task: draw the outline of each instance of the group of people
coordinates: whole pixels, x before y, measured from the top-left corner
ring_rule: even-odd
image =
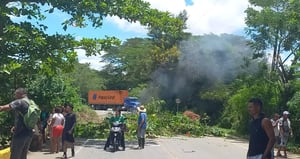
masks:
[[[24,88],[19,88],[14,91],[15,100],[8,104],[0,106],[0,111],[8,111],[13,110],[15,113],[15,120],[14,125],[11,130],[12,136],[12,140],[10,146],[11,155],[10,153],[10,159],[27,159],[27,153],[31,143],[33,137],[34,129],[27,127],[24,122],[24,115],[28,112],[29,104],[25,101],[28,101],[27,93]],[[51,142],[51,146],[50,150],[52,153],[59,152],[59,139],[62,138],[63,152],[64,158],[67,158],[67,148],[71,146],[72,156],[76,155],[75,154],[74,149],[74,138],[73,134],[76,122],[76,116],[73,112],[73,105],[69,103],[64,105],[64,111],[62,111],[58,106],[54,110],[54,114],[50,115],[48,125],[50,129]],[[42,126],[45,131],[45,124],[42,124]],[[62,113],[64,112],[64,116]]]
[[[138,114],[137,132],[138,144],[138,149],[144,149],[145,143],[145,137],[147,125],[147,119],[146,108],[142,105],[137,108]],[[121,145],[123,152],[125,149],[125,142],[124,133],[126,130],[126,118],[121,114],[121,110],[120,109],[116,109],[118,110],[115,110],[115,115],[111,117],[110,116],[109,122],[111,125],[115,122],[120,123],[121,127],[120,138],[120,147]],[[113,132],[110,132],[109,137],[108,137],[104,147],[104,150],[108,150],[106,149],[111,145],[113,137]]]
[[[289,116],[289,112],[288,111],[284,111],[282,117],[277,113],[276,112],[271,120],[272,125],[274,129],[275,140],[275,147],[279,148],[278,149],[276,157],[277,156],[282,156],[281,151],[285,152],[284,153],[283,157],[287,157],[286,148],[288,140],[290,136],[293,136],[293,132],[291,127],[291,123],[288,117]]]
[[[75,153],[74,146],[75,140],[73,135],[75,127],[76,121],[76,116],[73,112],[73,105],[69,103],[65,103],[63,107],[55,107],[52,113],[49,117],[47,121],[48,128],[51,141],[50,148],[50,153],[58,153],[60,150],[60,145],[64,146],[63,147],[63,157],[67,159],[67,148],[71,146],[71,155],[75,157]],[[43,132],[47,132],[44,129]],[[45,127],[42,128],[45,129]]]
[[[71,147],[71,155],[75,157],[74,144],[75,142],[73,134],[76,122],[76,116],[73,112],[73,106],[71,103],[67,103],[62,107],[55,107],[53,111],[49,116],[45,113],[41,113],[41,131],[43,135],[43,140],[47,135],[45,130],[48,126],[49,134],[51,140],[50,153],[58,153],[60,149],[60,141],[62,142],[63,148],[63,158],[67,158],[67,148]],[[30,146],[33,136],[34,129],[26,127],[23,116],[28,112],[29,105],[30,104],[26,102],[28,99],[26,90],[23,88],[17,88],[14,93],[15,100],[8,104],[0,106],[0,111],[8,111],[13,110],[15,113],[15,120],[14,125],[11,130],[12,134],[12,139],[10,147],[11,154],[9,159],[26,159],[28,150]],[[145,136],[147,124],[147,119],[146,110],[143,105],[138,108],[139,114],[137,132],[138,141],[139,145],[138,149],[143,149],[145,144]],[[121,142],[121,145],[125,151],[124,135],[125,125],[125,118],[121,115],[120,111],[116,111],[115,116],[110,119],[110,122],[118,121],[124,124]],[[105,149],[109,146],[109,144],[111,137],[108,138]]]
[[[253,98],[248,101],[248,111],[252,118],[250,125],[250,135],[249,146],[247,154],[247,159],[273,159],[275,155],[274,154],[274,147],[278,147],[277,156],[287,158],[286,147],[288,140],[289,136],[293,135],[290,121],[288,117],[289,113],[288,111],[284,111],[282,117],[278,114],[274,115],[273,119],[268,119],[263,112],[263,103],[261,99],[257,98]],[[283,156],[281,155],[281,151],[285,152]]]

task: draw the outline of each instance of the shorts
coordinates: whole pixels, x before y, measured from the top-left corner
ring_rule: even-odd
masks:
[[[276,139],[275,146],[276,146],[280,145],[281,141],[281,137],[279,136],[275,136],[275,141]]]
[[[52,137],[61,137],[62,135],[63,130],[63,126],[62,125],[59,125],[52,127]]]
[[[74,137],[72,133],[70,135],[68,132],[64,132],[62,136],[62,140],[64,143],[64,141],[72,143],[76,142],[75,141]]]
[[[263,156],[261,153],[260,155],[252,156],[248,156],[247,159],[262,159],[262,155]]]
[[[284,135],[281,137],[281,141],[280,146],[282,147],[286,147],[287,145],[288,140],[289,136],[288,135]]]

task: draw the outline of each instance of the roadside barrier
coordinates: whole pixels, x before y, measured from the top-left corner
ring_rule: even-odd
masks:
[[[10,148],[5,148],[7,149],[0,150],[0,159],[9,159],[10,157]]]

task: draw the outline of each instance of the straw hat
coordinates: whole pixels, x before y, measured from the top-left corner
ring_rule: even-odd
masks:
[[[146,107],[145,109],[144,105],[140,105],[142,106],[137,107],[138,112],[146,112]]]

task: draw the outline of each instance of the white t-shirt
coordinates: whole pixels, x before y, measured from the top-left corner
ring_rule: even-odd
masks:
[[[274,119],[271,119],[272,125],[274,129],[275,136],[279,136],[280,131],[278,130],[280,130],[279,123],[279,118],[276,122]]]
[[[285,120],[282,118],[280,118],[279,122],[279,126],[282,128],[284,132],[282,133],[285,133],[281,135],[289,135],[289,134],[291,130],[291,123],[289,119],[288,118]]]
[[[53,127],[59,125],[61,125],[64,120],[64,118],[63,114],[59,113],[54,113],[52,119],[52,120],[56,119],[55,120],[53,124]]]

